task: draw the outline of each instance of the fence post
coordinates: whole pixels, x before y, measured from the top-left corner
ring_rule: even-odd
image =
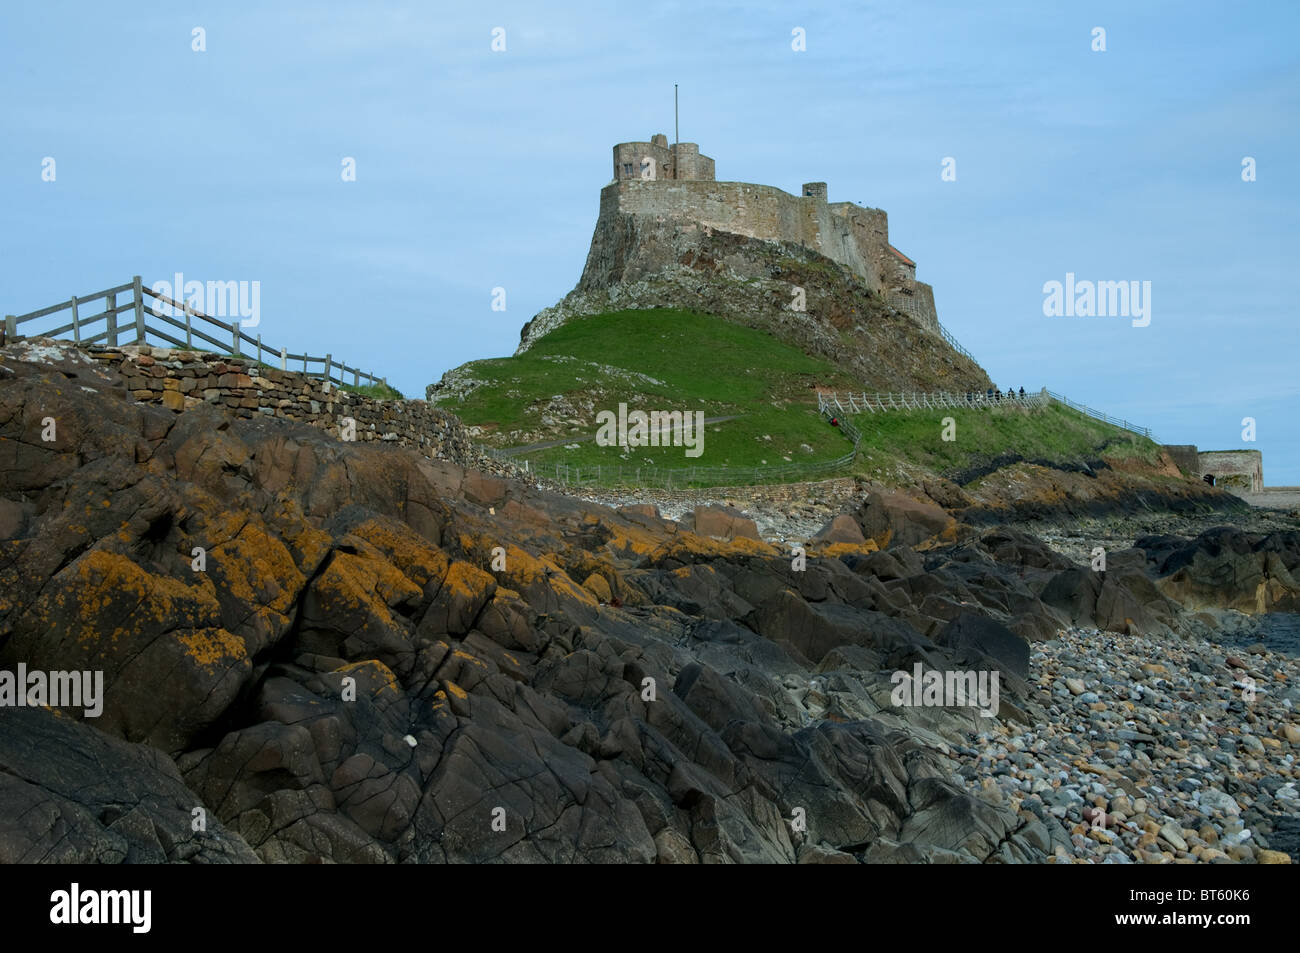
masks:
[[[142,278],[138,275],[133,277],[133,300],[134,304],[137,344],[142,345],[146,343],[146,334],[143,305]]]
[[[359,373],[360,373],[358,369],[354,369],[354,387],[359,385]]]
[[[283,346],[280,351],[281,365],[281,370],[284,371],[287,369],[286,364],[286,350]]]
[[[81,342],[79,320],[77,296],[73,295],[71,299],[71,305],[74,340],[75,344],[79,346]]]
[[[193,350],[191,315],[189,310],[186,307],[183,311],[185,319],[186,341],[187,348]]]
[[[331,376],[332,362],[332,353],[327,353],[325,360],[324,370],[326,382],[332,382]]]
[[[118,343],[117,330],[116,299],[116,292],[105,297],[105,304],[107,327],[107,332],[106,343],[111,347],[117,347]]]
[[[240,356],[240,322],[235,320],[232,324],[232,354],[236,357]]]
[[[12,343],[17,336],[16,327],[16,315],[5,315],[5,343]]]
[[[261,362],[261,356],[262,348],[261,337],[260,332],[257,336],[257,362],[260,366]]]

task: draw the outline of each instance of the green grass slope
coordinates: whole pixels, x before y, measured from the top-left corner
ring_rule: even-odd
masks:
[[[1053,464],[1067,469],[1103,457],[1154,464],[1161,453],[1158,443],[1100,421],[1060,404],[1052,403],[1040,410],[1007,407],[903,411],[857,415],[850,419],[862,434],[856,470],[875,480],[904,483],[917,469],[964,482],[963,477],[1009,456]],[[954,422],[953,440],[945,442],[943,421],[950,416]]]
[[[483,442],[502,449],[560,440],[560,444],[531,450],[521,456],[535,466],[563,463],[584,468],[599,465],[677,468],[690,466],[740,468],[822,463],[843,456],[852,446],[841,430],[831,427],[817,411],[816,387],[857,391],[861,385],[826,360],[808,355],[768,333],[694,312],[661,309],[610,313],[573,320],[552,331],[521,355],[473,362],[453,371],[432,394],[437,403],[480,431]],[[883,482],[908,482],[921,470],[954,477],[1011,455],[1070,466],[1102,455],[1154,461],[1159,448],[1149,441],[1056,404],[1038,412],[1015,408],[910,411],[859,415],[854,421],[863,434],[859,458],[850,470]],[[707,425],[702,457],[687,458],[682,447],[606,448],[592,441],[598,411],[615,411],[622,401],[632,410],[703,411],[706,417],[735,417]],[[943,417],[953,417],[957,439],[941,440]]]
[[[531,452],[526,457],[536,463],[741,467],[822,461],[843,455],[850,447],[845,437],[818,416],[814,386],[851,387],[853,382],[827,362],[810,356],[762,331],[724,322],[707,315],[665,309],[606,314],[575,320],[551,332],[519,356],[474,362],[458,369],[456,390],[469,391],[458,399],[440,399],[438,404],[483,430],[485,442],[500,448],[595,434],[597,413],[627,403],[629,410],[704,411],[706,418],[733,416],[737,419],[707,425],[703,456],[688,459],[681,447],[623,449],[598,446],[593,440]]]

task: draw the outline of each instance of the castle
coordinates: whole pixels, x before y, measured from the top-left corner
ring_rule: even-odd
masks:
[[[648,217],[661,222],[678,221],[754,238],[801,244],[842,265],[898,309],[906,312],[928,330],[939,330],[931,285],[916,280],[916,263],[889,243],[887,213],[848,202],[829,203],[826,182],[806,182],[797,196],[774,187],[745,183],[716,181],[714,159],[701,154],[697,143],[680,142],[670,145],[662,133],[645,142],[622,142],[613,147],[614,178],[600,193],[600,219],[613,222],[623,216]],[[597,248],[595,240],[587,265],[608,260],[608,249]]]

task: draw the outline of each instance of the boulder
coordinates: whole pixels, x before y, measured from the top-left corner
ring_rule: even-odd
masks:
[[[957,534],[956,521],[940,507],[918,501],[900,493],[876,492],[870,493],[858,514],[858,521],[865,536],[875,541],[882,549],[899,546],[915,546],[935,542],[954,542]]]
[[[1026,640],[995,620],[987,616],[968,611],[962,613],[945,625],[935,638],[936,645],[949,648],[960,657],[974,663],[982,657],[990,658],[1010,672],[1023,679],[1029,675],[1029,646]]]
[[[696,534],[727,540],[742,537],[756,540],[760,538],[754,521],[731,507],[707,506],[696,506],[693,512],[691,528]]]
[[[830,543],[849,543],[854,544],[866,542],[860,525],[850,515],[841,514],[836,516],[821,529],[813,538],[813,542]]]

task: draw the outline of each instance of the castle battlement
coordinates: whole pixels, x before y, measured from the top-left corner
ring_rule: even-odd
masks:
[[[604,229],[620,216],[650,217],[658,221],[679,221],[753,238],[798,243],[846,267],[877,293],[930,329],[938,329],[932,287],[916,279],[916,263],[889,243],[887,213],[848,202],[829,203],[827,182],[804,182],[798,195],[770,186],[716,180],[714,159],[700,154],[697,143],[668,144],[666,136],[657,133],[649,142],[625,142],[613,146],[614,180],[601,193],[600,221],[593,244],[594,252]],[[600,255],[588,260],[605,260]]]
[[[626,142],[613,146],[614,182],[631,180],[646,181],[686,180],[711,181],[715,176],[715,160],[701,154],[697,143],[681,142],[669,145],[665,134],[655,134],[649,142]]]

